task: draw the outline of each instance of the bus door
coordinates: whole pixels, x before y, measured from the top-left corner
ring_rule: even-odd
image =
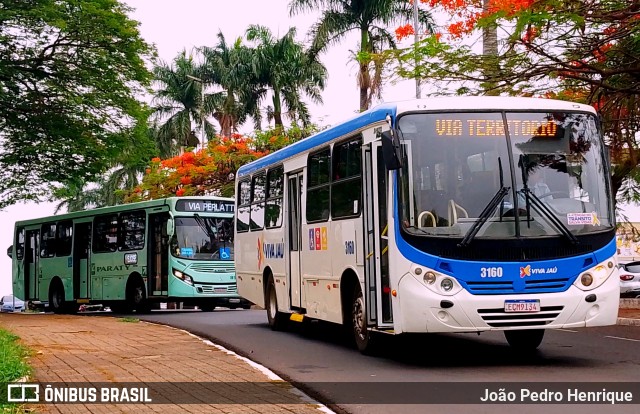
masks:
[[[26,238],[24,262],[25,297],[24,300],[38,299],[38,277],[40,272],[38,268],[39,254],[39,246],[40,230],[28,230],[26,233]]]
[[[90,296],[90,290],[89,286],[90,280],[90,266],[91,244],[91,238],[92,222],[85,223],[75,223],[73,232],[74,236],[73,269],[73,297],[77,299],[88,299]]]
[[[374,141],[363,146],[364,208],[364,231],[365,294],[368,324],[383,328],[389,328],[393,326],[389,277],[388,238],[387,217],[388,195],[387,171],[382,158],[381,141]]]
[[[147,297],[158,296],[168,296],[169,253],[167,229],[168,213],[157,213],[149,215],[148,257],[147,272],[148,281],[147,286],[148,288]]]
[[[289,241],[288,245],[289,265],[288,279],[291,308],[300,308],[302,299],[301,296],[301,263],[300,263],[302,247],[302,232],[301,227],[302,223],[301,216],[301,198],[303,183],[303,175],[301,171],[287,174],[287,200],[287,223],[288,231],[287,236]]]

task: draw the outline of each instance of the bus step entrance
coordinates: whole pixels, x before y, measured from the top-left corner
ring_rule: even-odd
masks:
[[[303,322],[304,318],[304,315],[300,313],[292,313],[290,316],[290,320],[296,322]]]

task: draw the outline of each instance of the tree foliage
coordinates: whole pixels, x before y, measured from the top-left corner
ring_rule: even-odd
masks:
[[[393,35],[389,30],[389,26],[395,23],[402,23],[413,20],[413,7],[409,0],[378,0],[356,1],[330,0],[290,0],[290,11],[292,15],[300,12],[321,10],[322,16],[311,29],[310,34],[313,40],[309,51],[312,55],[321,53],[329,47],[340,42],[350,32],[355,31],[359,33],[360,39],[359,49],[356,55],[359,67],[357,82],[360,93],[359,107],[361,111],[368,109],[374,97],[380,97],[382,82],[383,61],[375,58],[375,54],[380,53],[387,47],[395,49],[396,43]],[[424,10],[420,10],[419,15],[420,22],[424,25],[426,32],[431,32],[434,26],[432,16]]]
[[[441,7],[452,16],[443,38],[430,37],[421,42],[418,48],[423,63],[418,69],[422,78],[428,79],[440,94],[484,94],[488,91],[498,94],[555,97],[594,105],[602,113],[605,136],[610,146],[614,166],[613,183],[614,190],[622,200],[628,201],[640,199],[638,188],[640,151],[637,136],[640,132],[640,76],[640,3],[621,0],[489,0],[484,8],[481,0],[420,0],[434,7]],[[468,37],[475,35],[475,31],[487,27],[499,27],[502,34],[502,46],[497,55],[485,55],[468,45]],[[396,72],[407,78],[415,76],[414,68],[408,68],[416,54],[412,47],[397,54],[399,64]]]
[[[51,195],[53,184],[74,181],[90,181],[105,170],[109,161],[131,140],[130,127],[145,116],[142,104],[135,98],[151,80],[144,60],[153,56],[153,49],[141,39],[137,23],[127,16],[129,9],[116,0],[15,0],[2,2],[0,13],[0,208],[20,200],[41,200]]]
[[[187,152],[167,159],[153,158],[140,184],[126,191],[121,192],[126,202],[131,202],[175,196],[219,195],[229,197],[234,195],[234,180],[238,167],[307,137],[319,129],[314,125],[301,128],[295,125],[287,129],[276,128],[267,131],[259,132],[254,136],[245,136],[238,134],[233,134],[229,137],[220,136],[209,142],[206,148],[196,152]]]

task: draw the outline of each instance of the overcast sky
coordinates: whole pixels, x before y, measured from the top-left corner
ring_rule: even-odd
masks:
[[[290,17],[288,11],[288,0],[246,0],[235,2],[215,0],[125,0],[124,2],[135,9],[131,17],[141,23],[140,30],[143,38],[156,45],[160,59],[169,62],[182,50],[204,45],[211,46],[215,45],[217,32],[221,30],[229,43],[243,35],[248,25],[257,24],[269,27],[275,36],[281,36],[291,27],[297,27],[298,40],[304,41],[309,28],[319,17],[319,13],[308,13]],[[357,68],[353,58],[358,42],[358,34],[352,33],[339,44],[332,47],[321,57],[328,70],[329,78],[323,95],[324,105],[310,105],[313,121],[321,125],[331,125],[354,115],[359,107],[359,91],[356,85]],[[11,244],[14,221],[53,214],[55,203],[42,203],[11,206],[0,213],[2,228],[0,235],[0,285],[0,295],[11,293],[11,262],[4,252]],[[413,98],[415,93],[415,84],[409,80],[394,85],[388,84],[383,88],[383,101],[401,100]],[[637,208],[628,215],[632,221],[640,221],[640,212]]]

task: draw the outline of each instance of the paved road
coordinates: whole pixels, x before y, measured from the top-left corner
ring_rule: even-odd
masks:
[[[140,318],[182,328],[213,340],[268,367],[283,377],[303,387],[322,402],[328,403],[343,399],[340,395],[353,390],[353,394],[366,393],[364,382],[384,383],[389,382],[498,382],[489,387],[509,386],[516,382],[635,382],[635,401],[640,404],[640,327],[618,326],[585,330],[548,330],[540,350],[535,356],[521,357],[512,352],[501,333],[465,334],[438,334],[390,338],[384,341],[384,351],[375,357],[364,356],[349,346],[335,326],[317,323],[306,329],[295,326],[284,332],[273,332],[266,325],[265,311],[217,310],[211,314],[198,311],[158,311]],[[427,412],[432,413],[470,412],[475,413],[563,413],[638,413],[638,405],[431,405],[382,405],[358,404],[356,400],[331,406],[335,409],[355,414],[396,412],[409,413]],[[465,387],[445,387],[439,391],[445,393],[457,392],[465,394]],[[409,385],[389,386],[389,392],[407,392]],[[385,384],[377,392],[385,393]],[[334,383],[344,383],[337,390]]]

